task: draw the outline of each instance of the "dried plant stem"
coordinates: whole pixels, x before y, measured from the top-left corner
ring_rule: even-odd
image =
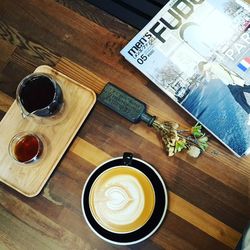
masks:
[[[156,120],[155,120],[152,125],[152,126],[160,135],[165,147],[166,152],[167,151],[169,156],[171,156],[178,152],[182,151],[184,149],[188,149],[188,154],[192,155],[195,149],[195,156],[192,157],[198,157],[198,156],[200,152],[205,150],[207,146],[207,138],[205,134],[201,133],[201,126],[197,124],[193,127],[190,129],[177,129],[179,128],[179,124],[175,122],[166,121],[164,122],[160,122]],[[195,136],[195,132],[196,133],[198,137]],[[191,153],[189,152],[192,151]]]

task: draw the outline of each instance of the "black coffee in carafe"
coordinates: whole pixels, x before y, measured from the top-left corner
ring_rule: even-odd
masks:
[[[49,116],[53,115],[60,110],[63,102],[63,98],[62,91],[59,85],[55,82],[53,78],[45,74],[32,74],[22,80],[17,89],[17,100],[21,106],[24,117],[32,114],[39,116]]]
[[[21,99],[22,104],[26,110],[27,111],[31,113],[32,112],[39,109],[42,109],[48,106],[53,100],[55,93],[54,85],[52,84],[51,80],[46,77],[42,76],[40,77],[36,77],[26,82],[22,89],[22,90],[20,94],[20,101]]]

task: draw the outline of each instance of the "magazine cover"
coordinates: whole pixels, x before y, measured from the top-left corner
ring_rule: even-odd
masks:
[[[174,100],[188,112],[232,151],[238,156],[250,153],[250,11],[249,4],[240,0],[173,0],[168,2],[154,18],[121,50],[121,54],[170,97]]]

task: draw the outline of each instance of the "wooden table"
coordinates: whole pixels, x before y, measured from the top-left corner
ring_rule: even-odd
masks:
[[[33,198],[28,198],[13,190],[4,184],[0,183],[0,249],[157,249],[234,249],[250,217],[250,157],[237,158],[211,135],[209,149],[197,159],[192,158],[181,152],[174,157],[167,157],[162,148],[161,141],[144,123],[133,125],[97,102],[90,114],[40,194]],[[7,112],[14,99],[17,85],[22,78],[32,72],[40,65],[48,65],[77,81],[90,87],[98,94],[109,80],[144,102],[150,107],[148,111],[162,120],[174,120],[185,126],[192,126],[195,121],[133,67],[123,59],[119,52],[138,31],[82,0],[48,0],[44,1],[34,0],[0,0],[0,119]],[[149,162],[159,171],[167,186],[169,194],[169,205],[167,215],[162,225],[156,233],[146,241],[134,246],[126,247],[114,246],[98,238],[89,228],[83,218],[80,203],[82,188],[91,171],[99,164],[112,157],[122,156],[123,152],[132,152],[137,157]]]

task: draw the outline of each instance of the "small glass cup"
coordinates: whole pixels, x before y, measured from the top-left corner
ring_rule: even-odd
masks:
[[[32,132],[21,132],[17,134],[11,139],[11,140],[9,144],[9,148],[8,148],[10,156],[12,157],[12,159],[19,163],[24,164],[28,164],[33,163],[39,160],[44,150],[44,143],[41,137],[36,134]]]

